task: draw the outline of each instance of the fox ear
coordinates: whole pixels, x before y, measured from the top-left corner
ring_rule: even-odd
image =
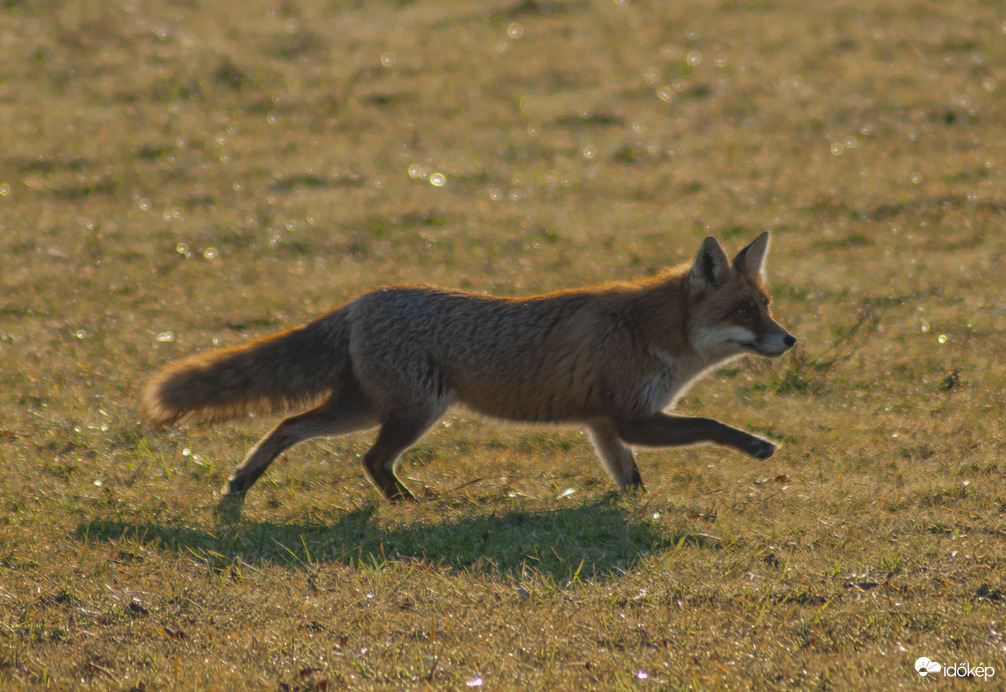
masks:
[[[768,232],[764,232],[737,254],[733,262],[734,269],[738,272],[754,277],[764,276],[764,263],[769,247],[770,236]]]
[[[706,237],[695,259],[689,274],[689,278],[692,284],[709,290],[715,289],[723,284],[730,270],[728,258],[718,241],[712,237]]]

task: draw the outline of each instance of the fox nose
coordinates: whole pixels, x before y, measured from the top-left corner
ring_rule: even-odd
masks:
[[[787,334],[784,338],[784,343],[788,348],[793,346],[797,341],[795,337],[791,335]]]

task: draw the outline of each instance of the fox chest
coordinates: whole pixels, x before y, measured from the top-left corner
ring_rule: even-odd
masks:
[[[650,414],[656,414],[671,406],[674,402],[701,373],[702,368],[687,360],[675,359],[661,349],[653,348],[649,351],[653,357],[652,366],[641,378],[637,390],[637,402]]]
[[[668,372],[658,371],[643,378],[638,390],[638,400],[648,415],[656,414],[666,408],[674,401],[676,394],[676,389],[673,374]]]

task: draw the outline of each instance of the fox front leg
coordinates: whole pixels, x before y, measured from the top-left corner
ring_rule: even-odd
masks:
[[[643,491],[644,489],[640,473],[635,461],[633,453],[618,437],[617,431],[612,426],[596,424],[590,427],[591,437],[598,455],[607,470],[620,490],[629,489]]]
[[[765,460],[773,455],[778,445],[766,439],[724,424],[712,419],[673,416],[665,414],[659,414],[643,420],[622,422],[617,427],[619,437],[629,444],[645,446],[684,446],[705,443],[712,443],[736,449],[758,459]]]

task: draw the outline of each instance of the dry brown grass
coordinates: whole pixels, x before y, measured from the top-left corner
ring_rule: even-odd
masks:
[[[1005,313],[1006,17],[995,2],[605,2],[233,2],[12,2],[0,4],[0,124],[0,686],[123,689],[406,687],[562,688],[897,688],[917,685],[915,658],[995,666],[994,686],[1006,674]],[[139,422],[136,391],[155,367],[177,356],[292,326],[377,283],[416,280],[514,294],[646,274],[689,257],[708,233],[735,248],[764,228],[775,233],[769,271],[779,317],[801,339],[796,354],[779,362],[738,361],[694,388],[681,407],[784,440],[785,449],[765,464],[713,447],[641,454],[648,494],[618,498],[577,431],[518,429],[455,414],[406,456],[402,469],[422,501],[398,508],[380,502],[357,465],[367,434],[295,447],[253,490],[236,524],[216,518],[214,492],[269,420],[156,433]]]

